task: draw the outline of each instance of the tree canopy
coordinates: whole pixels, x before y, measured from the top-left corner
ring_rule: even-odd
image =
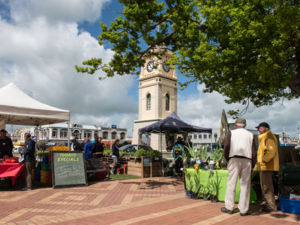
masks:
[[[101,23],[102,31],[99,36],[99,45],[110,42],[114,55],[109,63],[103,64],[101,59],[94,58],[83,62],[83,66],[75,66],[78,72],[94,74],[97,70],[101,69],[106,73],[106,77],[111,77],[115,75],[137,74],[140,67],[144,65],[146,57],[156,54],[152,49],[158,46],[164,46],[175,53],[173,58],[167,61],[178,69],[181,73],[188,78],[187,82],[181,83],[182,88],[194,81],[205,85],[205,92],[216,91],[229,98],[225,101],[229,103],[238,102],[244,104],[251,102],[256,106],[271,104],[282,98],[292,98],[300,96],[300,35],[299,31],[300,15],[299,4],[297,0],[151,0],[119,0],[123,5],[123,12],[108,25]]]

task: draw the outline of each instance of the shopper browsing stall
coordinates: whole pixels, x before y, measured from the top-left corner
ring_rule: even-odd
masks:
[[[112,173],[115,174],[117,169],[117,166],[119,158],[119,139],[115,139],[112,145],[112,156],[114,165],[112,169]]]
[[[0,132],[0,158],[6,157],[6,158],[14,156],[12,154],[13,144],[11,138],[7,136],[7,131],[5,129],[1,129]]]
[[[246,125],[246,120],[242,118],[238,118],[235,123],[236,129],[228,132],[225,142],[224,147],[224,156],[227,161],[228,176],[227,177],[227,184],[225,200],[225,207],[221,208],[222,212],[230,214],[233,214],[233,212],[235,201],[235,191],[238,177],[240,180],[240,195],[238,207],[240,212],[240,216],[244,216],[248,215],[249,203],[250,198],[251,178],[251,172],[255,165],[256,161],[256,146],[253,134],[245,129]]]
[[[32,188],[32,171],[33,165],[35,161],[35,141],[32,140],[31,135],[30,133],[25,133],[25,143],[24,158],[26,174],[26,187],[21,190],[31,190]]]
[[[173,156],[175,163],[175,171],[176,175],[182,175],[182,173],[181,168],[183,167],[183,163],[184,149],[185,144],[182,139],[181,137],[178,137],[176,142],[173,148]]]
[[[278,145],[278,141],[275,135],[271,132],[269,124],[265,122],[262,122],[256,127],[260,133],[259,137],[260,143],[257,155],[257,161],[258,169],[260,172],[260,179],[261,189],[263,194],[264,200],[265,198],[267,204],[264,206],[263,210],[268,212],[277,211],[277,207],[275,203],[274,190],[272,176],[274,171],[279,171],[279,164]]]

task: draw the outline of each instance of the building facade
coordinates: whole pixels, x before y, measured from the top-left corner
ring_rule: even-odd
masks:
[[[154,56],[151,58],[146,59],[145,65],[141,69],[139,80],[139,97],[138,120],[134,121],[133,138],[132,143],[135,144],[141,143],[141,137],[138,132],[139,129],[146,126],[161,120],[168,116],[172,112],[177,112],[177,76],[174,68],[170,68],[166,62],[172,56],[172,52],[162,47],[158,47],[153,51],[166,51],[166,54],[160,59]],[[159,134],[151,134],[150,144],[152,148],[157,150],[161,149],[165,150],[166,146],[164,134],[161,140]]]
[[[202,146],[210,147],[212,144],[214,148],[218,143],[218,141],[220,137],[220,128],[212,128],[212,133],[189,133],[189,136],[191,141],[196,149],[199,149],[201,145]]]
[[[94,126],[88,125],[72,124],[70,127],[70,136],[74,136],[78,141],[82,142],[85,138],[94,139],[95,134],[96,135],[103,138],[103,141],[112,141],[117,138],[124,141],[127,137],[127,128],[118,128],[114,126],[112,128],[93,125]],[[60,144],[66,143],[68,140],[68,125],[63,123],[59,124],[47,125],[36,128],[24,128],[15,130],[13,137],[18,141],[24,141],[24,135],[26,132],[30,132],[32,136],[36,136],[37,140],[46,140],[44,141]]]

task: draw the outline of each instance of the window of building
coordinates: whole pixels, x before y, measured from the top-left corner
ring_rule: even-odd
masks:
[[[211,139],[211,134],[209,134],[209,139]]]
[[[61,129],[60,132],[60,138],[67,138],[68,134],[68,130],[66,129]]]
[[[147,94],[147,99],[146,106],[146,110],[151,110],[151,94],[149,94],[151,93]]]
[[[204,134],[203,137],[205,139],[207,139],[207,134]]]
[[[199,136],[199,139],[202,139],[202,134],[199,134],[198,138]]]
[[[125,133],[123,131],[120,135],[120,139],[123,140],[121,139],[125,139]]]
[[[216,141],[218,136],[215,132],[214,137],[215,141]]]
[[[86,130],[85,132],[84,130],[84,138],[91,138],[92,136],[92,132],[90,130]]]
[[[57,130],[58,129],[54,128],[52,130],[52,138],[57,138]]]
[[[103,139],[108,139],[108,132],[106,131],[104,132],[103,133]]]
[[[170,110],[170,99],[169,94],[166,94],[165,99],[165,103],[166,105],[165,110],[168,111]]]
[[[111,139],[116,139],[117,138],[117,134],[114,130],[111,134]]]
[[[194,134],[194,139],[197,139],[197,134]]]

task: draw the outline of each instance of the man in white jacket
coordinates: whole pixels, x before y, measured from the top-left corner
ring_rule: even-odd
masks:
[[[233,212],[235,201],[235,191],[238,177],[240,180],[240,195],[238,207],[241,216],[245,216],[248,215],[249,203],[250,198],[251,178],[252,170],[255,166],[256,160],[257,149],[253,134],[245,129],[246,125],[246,120],[242,118],[238,118],[235,122],[236,129],[228,132],[224,145],[224,156],[227,161],[228,176],[227,177],[227,184],[225,200],[225,207],[221,208],[222,212],[230,214],[233,214]]]

